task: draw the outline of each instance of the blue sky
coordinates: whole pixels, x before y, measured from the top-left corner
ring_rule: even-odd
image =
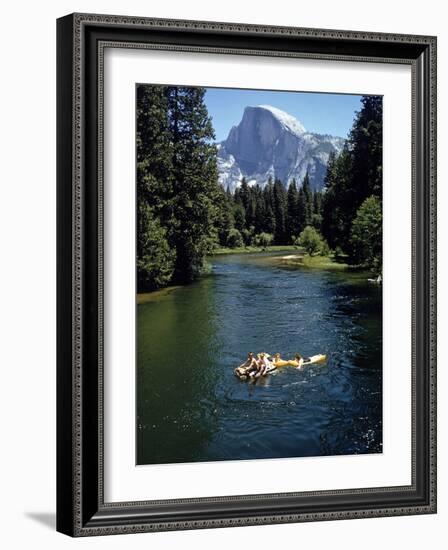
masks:
[[[209,113],[212,117],[216,135],[216,141],[221,141],[227,138],[229,130],[240,122],[246,106],[254,106],[262,104],[268,104],[287,112],[297,118],[308,131],[323,134],[328,134],[345,138],[352,126],[355,111],[360,109],[361,95],[332,94],[301,92],[287,92],[214,88],[207,88],[205,100]]]

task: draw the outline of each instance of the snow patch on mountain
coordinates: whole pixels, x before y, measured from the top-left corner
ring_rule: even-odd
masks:
[[[293,116],[275,107],[268,105],[259,105],[258,108],[267,110],[272,113],[275,117],[282,125],[285,129],[297,135],[305,134],[306,130],[302,124]]]

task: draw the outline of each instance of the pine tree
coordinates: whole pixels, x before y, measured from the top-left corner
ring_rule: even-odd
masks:
[[[312,225],[317,231],[321,232],[322,220],[322,196],[321,192],[317,190],[313,192],[313,204]]]
[[[254,188],[249,187],[249,195],[247,207],[245,212],[246,226],[248,230],[253,226],[255,226],[256,218],[256,198]]]
[[[215,243],[225,247],[227,242],[229,231],[234,228],[233,207],[233,197],[229,190],[225,191],[218,185],[217,215],[214,225],[216,232]]]
[[[287,193],[287,239],[289,244],[291,242],[293,237],[297,237],[300,232],[300,222],[298,208],[298,193],[296,181],[294,178],[290,183]]]
[[[371,269],[377,274],[381,274],[382,258],[382,211],[381,202],[378,197],[371,195],[361,205],[358,210],[352,225],[351,234],[351,239],[354,261],[358,264]]]
[[[312,221],[313,209],[313,196],[310,184],[309,175],[308,171],[307,171],[304,178],[302,183],[302,187],[305,199],[305,226],[310,225]]]
[[[286,228],[287,206],[287,197],[284,185],[279,179],[275,179],[273,190],[274,204],[274,213],[276,222],[274,234],[274,237],[276,244],[285,244],[287,241]]]
[[[168,284],[173,272],[173,263],[175,256],[175,250],[169,250],[166,229],[172,221],[172,208],[171,197],[173,188],[172,171],[172,152],[168,118],[168,100],[165,86],[147,86],[139,85],[137,89],[137,198],[136,219],[137,231],[136,238],[137,260],[137,292],[147,291]]]
[[[322,208],[322,194],[321,192],[316,190],[313,194],[313,214],[321,214]]]
[[[153,211],[145,201],[139,200],[137,204],[137,266],[137,286],[138,292],[150,291],[164,286],[168,284],[173,276],[176,254],[174,250],[170,247],[166,237],[166,231],[162,226],[158,218],[154,216]]]
[[[233,206],[233,211],[234,225],[237,230],[241,232],[246,226],[246,221],[245,210],[243,206],[239,203],[238,203]]]
[[[337,158],[330,159],[325,180],[325,189],[322,208],[322,228],[323,234],[328,243],[331,248],[339,248],[345,252],[348,251],[350,231],[352,220],[350,213],[352,208],[353,194],[351,186],[352,159],[348,144],[347,143]]]
[[[223,214],[228,202],[217,181],[216,148],[212,142],[214,136],[210,118],[204,103],[205,89],[144,85],[137,87],[137,279],[139,286],[158,286],[172,282],[187,282],[199,275],[203,267],[205,256],[218,240],[222,240],[233,224],[232,218]],[[172,262],[173,264],[172,276],[166,277]],[[148,233],[149,227],[155,233],[153,238]]]
[[[243,202],[241,197],[240,188],[237,187],[234,192],[233,199],[233,200],[235,204],[239,204],[244,207]]]
[[[254,230],[255,234],[261,233],[264,229],[265,225],[266,211],[266,207],[265,202],[261,188],[257,184],[254,188],[255,202],[255,211]]]
[[[247,212],[248,208],[250,197],[250,189],[248,185],[247,181],[245,177],[243,177],[241,181],[241,184],[239,190],[239,196],[241,200],[242,205]]]
[[[157,215],[162,215],[165,219],[170,215],[167,211],[169,198],[172,193],[172,150],[169,129],[168,101],[165,86],[147,86],[139,85],[137,91],[137,198],[146,202],[152,207]]]
[[[263,196],[265,207],[265,211],[266,213],[263,226],[263,232],[273,234],[276,232],[276,219],[275,212],[274,189],[274,184],[271,177],[269,177],[268,182],[263,191]]]
[[[369,195],[374,195],[381,199],[382,191],[382,96],[365,96],[361,98],[362,108],[358,113],[354,124],[349,136],[349,140],[352,145],[352,154],[353,160],[352,175],[354,194],[354,200],[358,207]]]
[[[273,210],[271,206],[269,205],[268,205],[266,210],[266,214],[264,226],[264,230],[263,231],[264,233],[273,234],[276,232],[276,218]]]
[[[366,96],[361,99],[362,107],[357,114],[343,150],[337,158],[331,157],[328,162],[322,208],[322,231],[329,244],[333,248],[339,247],[347,254],[352,262],[356,262],[357,253],[353,246],[352,233],[352,225],[362,203],[370,196],[378,197],[381,205],[382,183],[382,98],[378,96]]]
[[[297,230],[296,235],[300,234],[306,226],[306,214],[307,208],[306,199],[303,187],[298,190],[296,217],[297,223]]]
[[[214,223],[217,217],[217,206],[218,198],[216,148],[213,144],[214,132],[204,101],[205,90],[201,88],[179,87],[169,87],[168,92],[168,104],[170,115],[170,127],[173,145],[173,216],[176,221],[176,225],[169,235],[169,239],[176,251],[176,260],[174,278],[176,282],[189,282],[198,276],[202,271],[206,254],[211,250]]]

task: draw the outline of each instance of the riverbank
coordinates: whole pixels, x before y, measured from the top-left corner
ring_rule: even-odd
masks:
[[[247,254],[265,252],[276,252],[299,251],[300,249],[293,245],[273,245],[265,248],[252,246],[245,247],[231,248],[216,248],[210,256],[222,255],[239,254]]]
[[[307,267],[317,269],[329,269],[340,270],[353,269],[353,267],[344,262],[344,258],[337,257],[332,254],[325,256],[311,256],[305,252],[303,248],[292,245],[274,245],[266,248],[256,247],[252,246],[235,248],[220,248],[215,250],[210,256],[235,255],[247,254],[293,252],[290,254],[286,254],[282,256],[272,256],[272,262],[279,263],[293,267]]]
[[[136,298],[137,304],[139,305],[160,300],[162,298],[167,297],[171,293],[183,287],[179,285],[173,285],[160,289],[149,292],[143,293],[137,293]]]
[[[333,255],[323,256],[312,256],[302,253],[296,253],[298,254],[286,255],[278,258],[282,264],[294,267],[304,267],[316,269],[346,270],[352,267],[345,263],[340,259],[336,259]]]

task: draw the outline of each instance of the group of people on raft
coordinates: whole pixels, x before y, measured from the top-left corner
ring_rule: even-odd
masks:
[[[293,359],[285,360],[281,358],[280,353],[276,353],[273,357],[266,353],[260,353],[255,356],[253,352],[249,352],[245,362],[235,369],[235,374],[242,376],[258,377],[263,376],[274,367],[292,366],[299,369],[303,366],[304,360],[301,355],[297,353]]]

